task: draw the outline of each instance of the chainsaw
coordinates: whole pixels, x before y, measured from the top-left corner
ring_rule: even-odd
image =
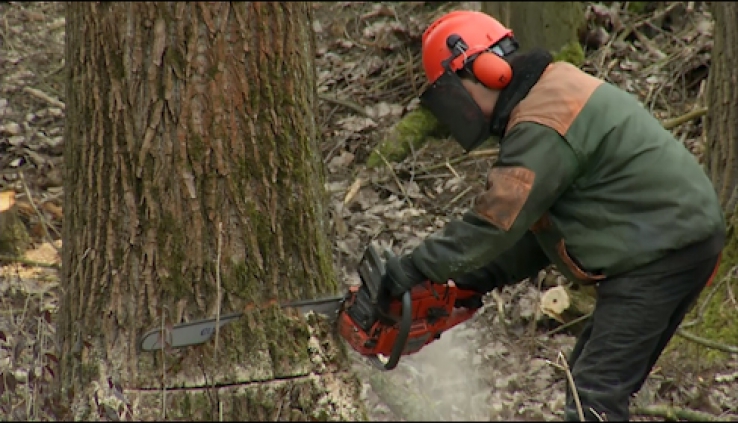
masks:
[[[339,335],[356,351],[381,370],[390,370],[396,367],[401,357],[418,352],[426,345],[440,338],[442,333],[472,317],[482,305],[482,295],[476,291],[458,288],[452,280],[442,284],[426,281],[405,292],[400,299],[390,299],[388,304],[383,307],[379,305],[380,286],[385,273],[385,262],[375,247],[370,245],[365,251],[358,268],[361,283],[348,289],[345,294],[322,299],[297,301],[280,304],[281,308],[293,308],[302,313],[311,312],[328,316],[336,322]],[[140,338],[139,347],[141,351],[156,351],[166,347],[177,348],[206,343],[219,328],[240,318],[244,314],[240,312],[192,322],[182,323],[169,328],[154,329],[146,333]],[[388,258],[393,253],[386,249],[384,257]],[[387,357],[386,361],[379,356]]]

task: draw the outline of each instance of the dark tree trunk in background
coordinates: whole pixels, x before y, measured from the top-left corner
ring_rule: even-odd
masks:
[[[99,412],[120,412],[114,390],[122,390],[137,419],[275,420],[280,419],[361,419],[357,387],[341,344],[323,331],[325,323],[308,324],[270,307],[257,307],[240,320],[223,328],[217,342],[165,353],[137,352],[137,337],[152,327],[244,309],[249,304],[263,304],[272,299],[309,298],[338,290],[325,228],[323,176],[314,114],[316,102],[314,58],[310,3],[84,2],[67,4],[66,64],[69,70],[66,99],[63,295],[59,312],[60,390],[78,420],[97,418]]]
[[[721,281],[728,271],[738,264],[738,240],[736,232],[738,217],[735,212],[738,195],[738,93],[738,73],[738,3],[728,2],[712,2],[711,11],[715,21],[713,33],[713,46],[706,95],[706,102],[709,108],[705,123],[707,146],[704,157],[707,171],[719,195],[727,220],[729,237],[722,258],[721,268],[715,281]],[[738,310],[733,306],[732,294],[738,287],[733,277],[725,284],[718,282],[702,296],[712,295],[710,303],[701,316],[701,327],[689,330],[721,343],[738,345],[738,327],[734,323],[738,316]],[[715,350],[697,351],[701,359],[720,356]],[[712,290],[718,290],[713,296]]]
[[[579,2],[482,2],[482,11],[494,17],[513,30],[515,36],[520,43],[523,52],[533,47],[542,47],[556,53],[571,43],[578,43],[578,30],[584,23],[584,11],[585,3]]]
[[[728,2],[712,2],[711,9],[715,22],[713,34],[714,43],[708,80],[707,99],[709,110],[706,120],[706,131],[708,147],[706,164],[711,178],[718,192],[725,211],[729,214],[734,213],[738,199],[738,118],[738,74],[736,70],[738,66],[738,3]]]

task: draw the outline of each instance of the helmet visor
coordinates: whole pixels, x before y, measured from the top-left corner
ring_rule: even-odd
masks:
[[[444,74],[440,77],[421,94],[420,99],[422,105],[431,111],[441,124],[447,126],[454,139],[468,152],[477,147],[489,138],[490,134],[489,123],[482,111],[463,85],[459,76],[447,69]]]

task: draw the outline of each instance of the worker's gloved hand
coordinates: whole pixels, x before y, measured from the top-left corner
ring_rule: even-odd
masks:
[[[380,309],[384,311],[388,310],[391,299],[400,297],[414,286],[424,282],[427,278],[414,266],[409,255],[399,256],[392,255],[385,264],[386,272],[380,284],[377,301]]]
[[[516,277],[508,275],[496,262],[492,262],[483,267],[466,273],[460,276],[454,278],[454,282],[460,289],[476,291],[481,294],[485,294],[493,290],[498,287],[504,286],[513,283],[517,281]]]
[[[399,257],[395,256],[389,258],[385,265],[386,271],[382,284],[391,297],[398,298],[415,286],[423,282],[428,279],[415,267],[412,261],[410,255],[404,255]]]

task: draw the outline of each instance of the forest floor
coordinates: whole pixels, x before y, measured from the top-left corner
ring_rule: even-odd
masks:
[[[319,93],[321,100],[322,147],[331,206],[336,266],[344,280],[356,280],[355,266],[365,245],[371,241],[405,252],[449,220],[460,216],[481,188],[494,157],[466,156],[452,140],[432,140],[403,161],[371,170],[364,165],[370,152],[400,118],[415,107],[424,81],[419,61],[421,31],[438,15],[454,8],[477,8],[479,3],[383,2],[316,2],[313,28],[318,38]],[[63,3],[46,2],[1,2],[0,7],[0,191],[15,191],[16,206],[34,241],[25,258],[38,264],[0,263],[0,411],[9,420],[50,420],[43,407],[48,392],[46,364],[54,360],[54,319],[58,286],[56,270],[38,263],[59,264],[62,188],[64,28]],[[359,359],[355,366],[365,385],[364,394],[372,420],[560,420],[565,390],[565,373],[557,367],[561,354],[567,354],[576,340],[568,331],[553,332],[555,325],[538,311],[541,292],[532,282],[524,282],[487,299],[488,304],[472,319],[416,354],[403,359],[396,370],[384,373],[371,370]],[[634,93],[660,120],[672,119],[703,107],[703,94],[710,57],[712,21],[702,2],[657,2],[653,8],[631,13],[620,3],[589,3],[585,70]],[[705,347],[686,344],[685,348],[670,349],[657,364],[645,386],[633,401],[634,420],[698,420],[709,416],[722,420],[738,420],[738,361],[734,355],[717,366],[700,359]],[[700,118],[673,127],[672,132],[699,158],[705,144]]]

